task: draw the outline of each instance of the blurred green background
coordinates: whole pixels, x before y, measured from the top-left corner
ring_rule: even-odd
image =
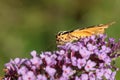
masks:
[[[113,25],[108,29],[107,28],[106,32],[108,36],[113,37],[117,39],[120,38],[120,33],[119,35],[120,27],[120,16],[120,0],[0,0],[0,74],[3,75],[3,72],[1,72],[3,68],[5,63],[10,62],[8,61],[12,58],[13,59],[17,57],[23,58],[27,57],[31,57],[29,53],[33,50],[35,50],[39,53],[42,51],[49,51],[56,50],[55,37],[55,36],[59,31],[76,29],[81,27],[93,25],[110,22],[112,21],[116,21],[117,23]],[[120,67],[120,60],[117,60],[117,66]],[[120,77],[118,76],[117,76],[118,80]],[[119,76],[120,72],[118,72]]]

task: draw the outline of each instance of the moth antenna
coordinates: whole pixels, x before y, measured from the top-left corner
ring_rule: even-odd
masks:
[[[111,22],[104,25],[107,27],[108,27],[116,23],[114,20],[113,22]]]
[[[117,23],[114,21],[106,24],[100,24],[100,28],[101,27],[107,28],[113,24]]]
[[[111,22],[105,25],[109,25],[108,26],[112,25],[116,23],[114,20],[113,22]]]

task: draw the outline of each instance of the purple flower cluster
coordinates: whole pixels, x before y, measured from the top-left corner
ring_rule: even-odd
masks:
[[[118,70],[112,63],[113,59],[115,59],[120,56],[119,52],[118,54],[120,47],[120,41],[116,42],[111,38],[106,41],[106,36],[102,34],[101,35],[95,36],[94,35],[90,37],[82,38],[79,40],[75,42],[69,43],[64,44],[66,45],[59,45],[58,48],[59,50],[51,52],[43,52],[39,55],[35,52],[37,51],[32,51],[31,54],[32,58],[28,59],[23,59],[17,58],[13,60],[10,60],[10,62],[5,64],[5,69],[6,69],[5,73],[4,80],[105,80],[115,80],[116,71]]]

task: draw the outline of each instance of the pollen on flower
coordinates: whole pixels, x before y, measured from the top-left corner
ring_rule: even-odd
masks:
[[[41,54],[37,54],[37,53],[35,50],[31,52],[31,54],[32,58],[28,59],[29,58],[21,58],[11,59],[10,62],[6,63],[5,66],[5,74],[3,80],[104,80],[102,79],[111,80],[115,80],[115,76],[118,69],[113,65],[111,64],[113,59],[115,59],[119,57],[120,55],[120,41],[116,42],[115,43],[115,39],[111,38],[108,39],[108,41],[106,41],[107,36],[103,34],[95,36],[96,35],[94,35],[90,37],[87,37],[79,39],[78,41],[66,43],[66,44],[58,46],[58,50],[51,52],[42,52]]]

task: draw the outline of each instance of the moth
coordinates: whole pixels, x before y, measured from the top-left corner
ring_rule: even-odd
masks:
[[[82,29],[78,29],[69,31],[65,31],[59,32],[56,36],[56,41],[57,45],[62,45],[68,42],[72,42],[81,38],[90,36],[95,35],[103,34],[104,33],[106,28],[107,28],[114,23],[116,22],[110,22],[112,23],[102,24],[97,25],[93,26],[90,26]]]

